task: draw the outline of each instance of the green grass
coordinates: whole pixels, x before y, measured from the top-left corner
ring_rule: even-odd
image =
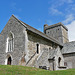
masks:
[[[49,71],[35,68],[29,67],[19,66],[15,66],[11,65],[13,66],[7,65],[0,65],[0,75],[75,75],[75,69],[71,69],[58,71]]]

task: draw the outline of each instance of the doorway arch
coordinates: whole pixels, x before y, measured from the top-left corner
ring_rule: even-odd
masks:
[[[11,65],[11,60],[12,62],[11,57],[12,56],[9,56],[7,61],[7,65]]]
[[[12,60],[13,60],[11,55],[9,53],[6,57],[5,61],[5,65],[12,65]]]

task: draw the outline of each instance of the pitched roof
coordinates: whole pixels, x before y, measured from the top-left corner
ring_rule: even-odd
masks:
[[[34,28],[23,22],[16,18],[13,14],[12,16],[17,20],[19,21],[17,22],[19,22],[30,31],[41,36],[42,37],[55,43],[59,45],[60,46],[64,46],[62,44],[58,42],[55,38],[47,36],[47,35]]]
[[[63,49],[62,50],[62,54],[66,54],[75,52],[75,41],[70,42],[66,43],[65,42]]]
[[[54,58],[56,54],[56,50],[55,49],[51,49],[49,52],[49,58],[47,59],[53,59]]]

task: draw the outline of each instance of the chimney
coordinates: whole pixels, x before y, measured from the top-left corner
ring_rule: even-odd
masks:
[[[45,30],[48,26],[48,24],[44,24],[44,32],[46,35],[46,31]]]

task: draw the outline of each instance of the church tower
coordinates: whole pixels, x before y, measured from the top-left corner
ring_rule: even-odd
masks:
[[[48,26],[46,23],[44,26],[44,33],[49,36],[53,37],[59,41],[60,43],[64,43],[69,42],[68,37],[68,30],[66,26],[64,26],[60,21],[59,23],[52,25]]]

